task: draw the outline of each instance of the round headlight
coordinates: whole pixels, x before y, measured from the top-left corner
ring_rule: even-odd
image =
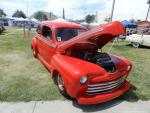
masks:
[[[81,77],[80,82],[82,84],[86,83],[87,82],[87,78],[88,77],[85,76]]]

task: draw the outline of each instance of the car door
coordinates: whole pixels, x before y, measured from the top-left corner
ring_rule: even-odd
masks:
[[[144,34],[143,37],[143,45],[148,46],[150,46],[150,35],[148,35]]]
[[[54,47],[55,43],[54,45],[52,38],[53,39],[52,31],[50,27],[44,25],[43,27],[42,25],[41,34],[38,38],[38,50],[41,56],[44,60],[45,61],[50,65],[51,58],[54,53],[55,49],[55,45]]]

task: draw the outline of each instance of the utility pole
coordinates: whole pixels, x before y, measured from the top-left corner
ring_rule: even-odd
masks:
[[[150,3],[149,6],[146,17],[146,22],[148,19],[150,8]]]
[[[84,8],[84,12],[83,13],[85,19],[86,17],[86,8]]]
[[[27,19],[28,17],[28,0],[26,1],[27,3]]]
[[[115,4],[115,0],[113,0],[111,13],[110,20],[111,21],[113,21],[113,16]],[[108,51],[109,54],[115,42],[115,40],[112,40],[112,44]]]
[[[23,23],[23,34],[25,38],[26,35],[25,24],[25,20]],[[26,15],[28,19],[28,0],[24,1],[26,2]]]
[[[27,20],[28,33],[28,38],[30,35],[31,27],[31,23],[29,19],[29,13],[28,15],[29,11],[28,13],[29,9],[29,0],[27,0],[27,16],[28,22]]]
[[[111,13],[110,20],[111,22],[113,20],[113,16],[115,4],[115,0],[113,0]]]
[[[147,3],[149,5],[146,17],[145,21],[148,21],[148,19],[150,8],[150,0],[148,0]],[[143,38],[144,32],[142,32],[141,38]],[[143,43],[143,42],[142,41],[142,43]]]
[[[65,19],[65,11],[63,7],[63,19]]]

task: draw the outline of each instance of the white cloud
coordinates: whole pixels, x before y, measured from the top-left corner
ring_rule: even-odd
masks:
[[[12,2],[8,2],[2,1],[1,3],[0,1],[1,7],[9,17],[10,16],[18,9],[19,9],[23,10],[26,14],[27,9],[26,11],[26,6],[23,5],[23,4]]]
[[[18,9],[21,10],[22,10],[26,13],[27,12],[26,7],[26,1],[28,1],[29,5],[29,15],[33,14],[35,11],[39,10],[43,10],[48,12],[52,11],[55,14],[59,16],[62,16],[62,9],[65,8],[66,17],[68,18],[77,19],[83,18],[85,15],[86,14],[96,13],[97,10],[100,14],[100,19],[102,20],[107,16],[109,16],[111,12],[112,2],[114,0],[0,0],[1,7],[10,17],[14,11]],[[132,18],[144,20],[145,18],[148,7],[147,3],[146,5],[147,0],[116,0],[114,15],[114,20],[123,20],[127,19],[128,20]]]
[[[86,0],[85,3],[89,5],[94,4],[96,4],[100,2],[103,2],[105,0]]]
[[[112,6],[112,1],[114,0],[55,0],[55,3],[53,0],[49,0],[48,4],[45,9],[53,12],[60,16],[62,16],[62,11],[63,7],[65,8],[66,16],[69,18],[81,18],[85,16],[84,13],[85,11],[83,10],[86,10],[86,14],[91,13],[95,13],[97,10],[100,14],[102,20],[102,18],[104,19],[105,17],[110,15]],[[146,5],[147,0],[116,0],[114,14],[114,20],[123,20],[127,19],[128,20],[133,18],[135,19],[139,19],[144,20],[145,18],[148,6],[147,3]],[[97,5],[97,7],[94,7],[94,5]],[[99,8],[98,6],[99,3]],[[91,11],[93,12],[90,12]]]
[[[51,11],[57,15],[60,16],[62,16],[62,10],[64,7],[65,11],[66,17],[73,18],[82,18],[83,16],[83,12],[81,8],[80,7],[84,4],[84,0],[55,0],[55,3],[53,0],[49,0],[49,1],[46,7],[45,6],[45,11]]]
[[[147,3],[146,5],[147,0],[116,0],[115,7],[114,16],[114,20],[119,20],[117,19],[122,20],[126,19],[128,20],[133,18],[135,19],[139,19],[143,20],[145,19],[148,7]],[[106,3],[107,5],[107,10],[111,10],[111,3],[107,1]]]
[[[0,0],[0,8],[2,8],[8,16],[12,16],[13,13],[17,10],[22,10],[27,16],[27,2],[28,4],[28,10],[29,10],[28,12],[29,16],[33,14],[35,11],[39,10],[43,10],[45,6],[46,3],[47,5],[48,0]]]
[[[55,0],[55,3],[53,0],[49,0],[48,4],[47,5],[44,10],[50,12],[51,11],[56,14],[60,16],[60,13],[62,13],[62,9],[65,8],[66,10],[70,10],[71,8],[71,6],[73,6],[72,2],[70,1],[67,2],[66,0]]]
[[[60,16],[62,16],[62,9],[65,8],[66,16],[69,18],[76,19],[74,18],[78,19],[82,18],[85,16],[85,12],[86,14],[91,13],[89,14],[94,13],[96,13],[97,10],[103,6],[100,4],[104,3],[104,0],[55,0],[55,3],[53,0],[49,0],[49,1],[46,7],[45,6],[45,11],[51,11]],[[99,6],[97,5],[98,3],[99,5]]]
[[[147,0],[115,0],[115,6],[113,20],[121,20],[119,21],[126,20],[135,19],[135,20],[139,19],[141,20],[145,20],[146,15],[148,8]],[[110,16],[111,12],[112,4],[113,0],[105,0],[106,7],[102,10],[98,11],[99,17],[98,15],[99,23],[103,23],[105,18]]]

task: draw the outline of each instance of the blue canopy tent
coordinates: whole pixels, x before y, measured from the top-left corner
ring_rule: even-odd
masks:
[[[125,20],[123,21],[122,22],[123,25],[126,29],[126,35],[129,35],[137,33],[137,24],[135,23],[130,22],[126,20]]]
[[[137,24],[135,23],[130,22],[126,20],[125,20],[123,21],[122,22],[123,26],[127,28],[137,28]]]

